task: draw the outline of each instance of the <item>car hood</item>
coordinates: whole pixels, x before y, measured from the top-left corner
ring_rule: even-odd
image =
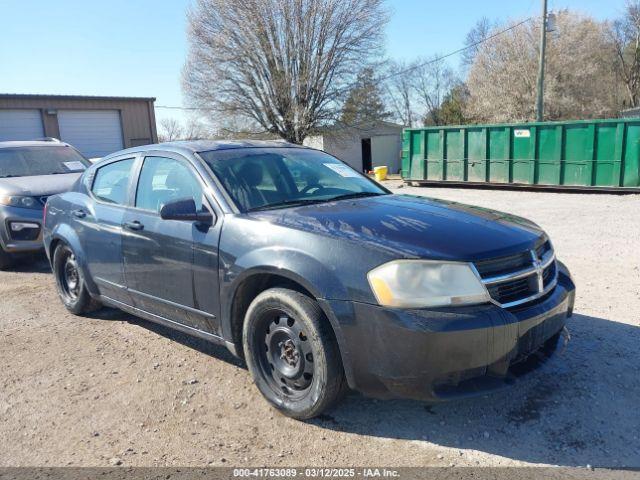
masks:
[[[39,176],[29,176],[9,178],[0,178],[0,193],[6,195],[43,196],[47,196],[68,191],[79,177],[82,173],[70,173],[68,174],[45,175]]]
[[[285,227],[326,236],[358,242],[365,246],[388,251],[398,257],[408,257],[471,261],[511,254],[532,248],[544,233],[537,225],[525,219],[505,213],[448,201],[407,195],[386,195],[353,200],[344,200],[285,209],[269,210],[251,213],[251,217]]]

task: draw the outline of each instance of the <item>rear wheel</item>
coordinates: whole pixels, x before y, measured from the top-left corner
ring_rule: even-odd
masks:
[[[299,419],[308,419],[320,414],[340,400],[346,390],[346,383],[337,343],[326,317],[315,301],[299,292],[281,288],[275,288],[263,292],[254,299],[246,314],[243,332],[243,345],[245,357],[257,387],[268,401],[287,416]]]
[[[0,270],[4,270],[8,268],[13,264],[13,260],[12,256],[8,253],[0,246]]]
[[[72,249],[67,244],[62,244],[55,248],[53,256],[53,271],[59,296],[67,309],[73,314],[80,315],[94,311],[101,307],[100,303],[92,298],[87,290],[82,271],[78,264],[76,257]]]

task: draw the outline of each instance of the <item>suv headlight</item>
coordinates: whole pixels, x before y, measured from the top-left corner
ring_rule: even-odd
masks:
[[[467,263],[431,261],[425,260],[397,260],[382,265],[370,271],[367,276],[371,288],[379,304],[385,306],[403,308],[413,308],[467,305],[485,303],[490,301],[490,295],[471,265]]]
[[[16,207],[20,208],[41,209],[42,205],[38,201],[32,197],[28,196],[20,196],[4,195],[0,195],[0,204],[2,205]]]

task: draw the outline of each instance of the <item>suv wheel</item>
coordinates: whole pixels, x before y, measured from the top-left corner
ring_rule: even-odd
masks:
[[[338,346],[328,321],[317,303],[299,292],[281,288],[272,288],[258,295],[250,305],[246,315],[243,330],[243,348],[248,367],[259,390],[270,403],[286,415],[298,419],[308,419],[320,414],[340,400],[347,388]]]
[[[75,254],[69,246],[65,244],[60,244],[55,250],[53,256],[53,271],[59,296],[67,309],[73,314],[80,315],[94,311],[101,307],[100,303],[92,298],[87,290],[82,271],[77,262]]]
[[[0,270],[4,270],[8,268],[13,264],[12,257],[9,253],[5,252],[1,245],[0,248]]]

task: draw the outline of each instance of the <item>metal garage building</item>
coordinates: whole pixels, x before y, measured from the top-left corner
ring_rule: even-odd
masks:
[[[359,171],[369,171],[378,166],[387,166],[390,173],[398,173],[400,169],[400,163],[402,144],[402,126],[382,121],[374,124],[355,127],[341,124],[336,124],[326,128],[314,135],[307,137],[304,141],[304,145],[324,151],[344,161]]]
[[[31,140],[44,137],[54,137],[73,145],[89,158],[104,156],[120,149],[157,142],[157,135],[154,108],[154,98],[44,95],[0,94],[0,141],[17,140]]]

